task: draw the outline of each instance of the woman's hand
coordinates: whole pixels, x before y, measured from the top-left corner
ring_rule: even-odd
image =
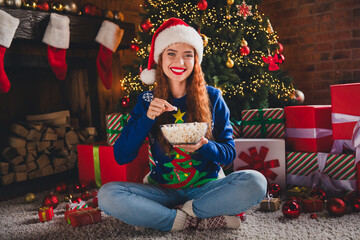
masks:
[[[203,145],[208,143],[208,139],[204,137],[202,137],[202,139],[197,144],[189,145],[173,145],[173,147],[181,148],[185,150],[187,152],[191,152],[191,153],[197,150],[203,146]]]
[[[149,118],[153,120],[164,112],[167,111],[176,111],[177,109],[177,108],[173,106],[165,100],[163,99],[158,98],[154,98],[151,102],[147,112],[148,119]]]

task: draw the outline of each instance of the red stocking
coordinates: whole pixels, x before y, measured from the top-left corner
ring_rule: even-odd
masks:
[[[110,89],[112,85],[112,57],[113,53],[111,50],[100,44],[100,46],[97,58],[97,67],[98,73],[102,81],[102,82],[107,89]]]
[[[5,47],[1,46],[0,47],[0,92],[8,92],[10,88],[10,83],[4,69],[4,57],[6,49]]]
[[[61,80],[65,79],[67,72],[66,53],[66,49],[62,49],[53,47],[49,45],[48,44],[47,50],[47,54],[49,63],[51,68],[55,74],[58,79]]]

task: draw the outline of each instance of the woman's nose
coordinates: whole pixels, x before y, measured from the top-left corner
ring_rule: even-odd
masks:
[[[181,65],[185,64],[184,63],[184,61],[182,57],[179,57],[175,60]]]

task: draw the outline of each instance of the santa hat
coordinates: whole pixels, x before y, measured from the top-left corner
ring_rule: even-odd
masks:
[[[170,18],[161,25],[155,32],[152,39],[151,48],[148,63],[148,67],[142,71],[140,75],[140,79],[146,84],[153,84],[155,81],[155,69],[153,69],[154,65],[158,62],[160,55],[167,47],[175,43],[185,43],[195,48],[200,64],[201,63],[203,54],[203,41],[199,33],[193,28],[180,19],[176,18]]]

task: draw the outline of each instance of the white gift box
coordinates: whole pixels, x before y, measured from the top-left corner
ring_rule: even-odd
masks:
[[[285,139],[257,139],[241,138],[239,139],[235,139],[236,156],[234,160],[234,171],[246,169],[253,169],[263,173],[267,179],[269,183],[274,183],[278,184],[281,188],[283,195],[286,191],[286,166],[285,143]]]

